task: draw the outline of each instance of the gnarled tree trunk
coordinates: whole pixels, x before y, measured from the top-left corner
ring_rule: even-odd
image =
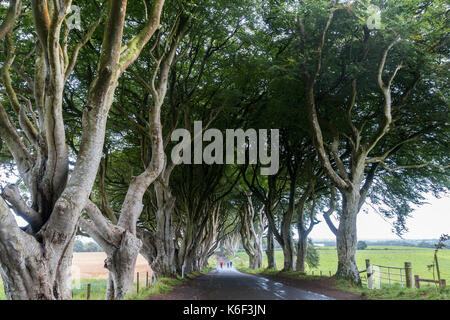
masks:
[[[31,4],[36,32],[39,40],[34,83],[34,91],[37,115],[33,111],[30,102],[28,111],[33,115],[33,121],[28,119],[9,80],[9,66],[14,56],[14,48],[10,36],[7,40],[8,54],[3,74],[10,102],[17,113],[20,125],[25,137],[34,147],[35,153],[31,154],[25,146],[19,133],[0,104],[0,135],[7,145],[16,162],[19,172],[31,196],[32,206],[28,205],[13,185],[2,192],[0,239],[1,252],[0,257],[0,267],[8,299],[71,299],[70,269],[72,256],[72,245],[81,213],[93,185],[100,160],[104,138],[107,114],[112,101],[120,71],[120,52],[126,8],[126,1],[118,1],[108,4],[109,10],[97,75],[90,87],[83,112],[81,144],[76,165],[68,181],[68,149],[66,145],[64,123],[62,112],[62,98],[65,84],[73,66],[62,59],[62,52],[68,48],[60,46],[60,35],[61,27],[71,1],[57,1],[50,3],[32,0]],[[15,212],[24,218],[30,224],[25,232],[18,227],[3,199],[7,200]],[[71,60],[75,63],[76,53]]]
[[[305,265],[307,254],[307,244],[308,246],[307,236],[305,232],[304,232],[300,234],[299,235],[298,246],[297,251],[296,270],[302,272],[306,271],[305,270]]]
[[[338,269],[336,275],[339,277],[350,279],[357,284],[361,283],[361,281],[356,263],[355,257],[357,241],[357,235],[356,224],[360,197],[358,191],[355,192],[343,193],[343,211],[340,220],[337,235]]]
[[[276,270],[277,268],[275,257],[274,248],[274,244],[273,233],[272,233],[270,225],[269,224],[266,238],[267,240],[267,244],[266,253],[268,261],[268,268]]]
[[[240,227],[241,241],[245,250],[249,257],[249,269],[257,269],[263,267],[263,250],[262,246],[263,228],[263,214],[264,206],[257,214],[255,211],[252,200],[252,192],[246,192],[247,203],[243,210],[240,211]]]
[[[173,167],[173,165],[165,171],[155,183],[155,191],[157,199],[157,204],[156,221],[157,225],[155,235],[155,255],[153,260],[151,266],[157,277],[173,274],[176,269],[175,259],[174,228],[172,219],[175,208],[175,198],[172,194],[169,184],[169,177]]]
[[[175,60],[178,46],[183,38],[189,24],[190,19],[180,15],[167,38],[164,52],[158,51],[159,56],[154,57],[156,66],[153,71],[150,83],[139,77],[137,78],[141,83],[152,95],[152,104],[150,110],[149,130],[151,138],[151,160],[144,172],[137,177],[133,177],[124,200],[118,221],[117,227],[107,221],[98,210],[87,210],[89,216],[94,223],[94,227],[84,223],[86,230],[92,237],[103,238],[98,241],[104,248],[108,255],[105,266],[110,272],[107,299],[122,299],[124,295],[131,292],[133,284],[134,267],[139,253],[142,247],[142,242],[138,236],[147,241],[156,241],[144,244],[144,253],[157,273],[165,273],[171,265],[171,246],[169,241],[172,233],[171,216],[174,206],[174,200],[168,188],[168,176],[161,180],[167,182],[166,189],[160,184],[156,186],[158,206],[157,217],[157,231],[155,235],[148,234],[143,230],[138,231],[136,226],[143,209],[143,198],[150,185],[155,182],[165,168],[167,159],[165,155],[161,119],[161,109],[167,92],[168,74]],[[106,238],[102,235],[118,228],[121,235],[120,246],[117,242],[117,238]],[[170,170],[166,170],[166,174],[170,175]],[[124,241],[130,245],[122,245]]]

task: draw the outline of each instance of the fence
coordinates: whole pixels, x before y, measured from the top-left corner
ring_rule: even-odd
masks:
[[[424,279],[419,277],[419,275],[415,275],[414,277],[415,281],[415,286],[416,288],[420,288],[420,282],[424,282],[431,283],[439,284],[440,288],[443,289],[446,287],[446,281],[445,279],[437,280]]]
[[[412,270],[411,263],[405,261],[404,267],[397,267],[377,265],[371,265],[370,260],[366,260],[366,269],[365,271],[367,275],[367,287],[370,289],[379,289],[386,286],[391,287],[399,284],[403,288],[413,288],[412,275]]]
[[[414,275],[414,283],[413,280],[412,266],[410,262],[405,262],[403,267],[386,266],[371,264],[369,258],[366,261],[366,270],[360,271],[362,284],[366,286],[369,289],[380,289],[384,287],[388,287],[390,288],[395,285],[399,285],[403,288],[420,288],[420,282],[431,283],[438,284],[441,289],[446,288],[446,280],[442,279],[440,281],[420,278],[418,275]],[[311,271],[311,275],[319,275],[321,276],[328,275],[321,271]],[[329,276],[332,277],[332,272],[329,270]]]
[[[366,259],[366,270],[360,271],[362,284],[369,289],[379,289],[383,287],[391,287],[395,285],[399,285],[403,288],[413,288],[412,274],[412,270],[411,263],[405,262],[404,267],[397,267],[377,265],[371,265],[370,260]],[[331,270],[326,273],[322,271],[311,271],[311,275],[323,276],[326,275],[332,276]],[[428,282],[430,281],[424,280]]]
[[[382,285],[391,287],[392,285],[399,284],[403,287],[408,287],[407,280],[407,273],[405,268],[392,267],[377,265],[370,265],[370,261],[366,259],[366,265],[368,262],[368,269],[361,271],[360,272],[361,281],[362,285],[370,289],[384,287]],[[326,272],[322,271],[311,271],[307,273],[313,276],[328,277],[332,277],[333,274],[331,270]],[[411,287],[411,284],[408,285]]]

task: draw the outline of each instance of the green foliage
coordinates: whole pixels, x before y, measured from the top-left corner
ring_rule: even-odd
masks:
[[[316,269],[319,267],[320,257],[319,253],[317,249],[313,244],[312,240],[308,238],[307,254],[306,258],[306,262],[307,266],[311,269]]]
[[[229,128],[257,129],[278,128],[281,134],[281,169],[276,177],[259,176],[259,166],[217,165],[176,166],[170,180],[170,186],[176,201],[173,219],[174,229],[185,235],[188,221],[205,222],[211,205],[220,201],[225,217],[221,216],[222,233],[233,230],[237,211],[243,203],[238,188],[249,188],[244,181],[251,181],[260,193],[271,197],[275,221],[279,222],[288,209],[290,199],[296,204],[313,181],[314,193],[305,200],[303,221],[288,222],[314,225],[317,216],[329,203],[328,179],[324,174],[313,146],[306,102],[307,92],[305,73],[313,73],[317,66],[318,53],[322,56],[321,69],[314,84],[318,113],[325,145],[331,145],[337,135],[339,156],[346,167],[354,164],[352,125],[359,129],[358,143],[365,143],[377,132],[383,120],[383,95],[377,84],[377,73],[383,51],[396,37],[401,39],[389,54],[382,78],[385,82],[398,64],[404,65],[392,82],[393,122],[388,132],[373,148],[367,161],[388,154],[385,160],[366,165],[365,174],[374,168],[375,178],[368,194],[369,202],[385,217],[394,221],[394,233],[401,234],[407,231],[406,224],[415,207],[425,202],[425,194],[430,193],[438,197],[447,194],[450,185],[448,170],[443,169],[450,161],[448,149],[448,108],[450,101],[448,78],[449,45],[448,6],[444,0],[360,0],[331,7],[332,0],[282,1],[179,0],[166,2],[159,32],[120,80],[108,118],[101,171],[91,195],[93,201],[118,216],[130,183],[150,164],[152,153],[148,110],[154,99],[142,82],[149,83],[157,63],[151,49],[169,45],[169,35],[177,15],[190,16],[188,31],[177,51],[177,62],[170,71],[168,89],[161,115],[168,159],[174,144],[170,139],[171,130],[182,127],[191,130],[194,121],[200,120],[223,132]],[[72,159],[76,159],[80,147],[81,121],[90,85],[95,76],[105,25],[101,23],[86,46],[80,51],[77,64],[65,87],[63,104],[66,133]],[[16,43],[16,68],[11,69],[12,84],[36,109],[33,88],[26,81],[34,74],[37,54],[32,14],[29,9],[21,17],[14,29],[13,39]],[[357,257],[358,265],[364,269],[364,258],[401,265],[405,261],[411,261],[418,272],[424,273],[426,251],[389,248],[390,260],[385,259],[386,252],[362,247],[359,241]],[[124,43],[142,30],[146,19],[146,1],[128,1]],[[325,271],[335,270],[337,259],[335,249],[314,248],[309,242],[307,265],[310,271],[320,266]],[[156,228],[156,196],[152,185],[143,196],[143,211],[138,222],[139,227],[152,231]],[[80,0],[83,29],[95,21],[103,12],[96,1]],[[15,177],[15,165],[4,141],[0,138],[0,169],[9,180]],[[381,9],[382,25],[381,30],[368,30],[366,25],[369,5],[376,5]],[[85,34],[74,30],[68,34],[67,45],[70,54]],[[6,96],[1,94],[0,101],[13,122],[19,128],[19,120]],[[74,252],[101,251],[96,244],[75,241]],[[348,106],[352,93],[351,80],[356,80],[356,104],[350,112]],[[162,281],[154,291],[166,292],[172,284]],[[335,14],[327,33],[322,33],[332,9]],[[262,208],[263,200],[254,198],[255,207]],[[443,266],[448,266],[446,251],[442,251]],[[289,198],[290,184],[294,184],[295,196]],[[5,51],[0,51],[0,65],[5,62]],[[0,6],[0,16],[5,17],[6,7]],[[240,265],[245,258],[239,252],[237,261]],[[277,264],[282,265],[281,255],[277,250]],[[341,205],[338,197],[338,216]],[[305,35],[299,33],[303,26]],[[319,50],[323,38],[323,50]]]
[[[86,242],[84,242],[80,240],[75,240],[74,245],[73,251],[76,252],[103,252],[103,249],[96,243],[92,241]]]
[[[3,282],[0,276],[0,300],[6,300],[6,295],[4,289]]]
[[[358,241],[357,246],[357,250],[365,250],[368,246],[366,242],[364,241]]]

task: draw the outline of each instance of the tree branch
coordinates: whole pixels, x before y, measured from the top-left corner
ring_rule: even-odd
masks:
[[[153,35],[160,27],[160,20],[165,0],[155,0],[152,8],[150,13],[150,17],[147,22],[143,30],[136,36],[129,41],[122,49],[120,60],[120,73],[123,73],[128,67],[131,64],[137,59],[145,45],[146,45]]]
[[[29,223],[34,232],[37,232],[43,224],[42,217],[37,212],[28,206],[20,194],[18,187],[15,185],[9,185],[2,190],[2,197],[9,202],[12,206],[12,208],[17,215],[21,217]]]
[[[7,15],[4,20],[1,24],[0,27],[0,40],[13,28],[15,21],[20,14],[22,5],[22,1],[20,0],[10,0]]]
[[[376,134],[370,140],[366,148],[367,155],[377,144],[381,139],[387,132],[392,122],[392,104],[391,89],[391,85],[397,73],[402,67],[402,64],[398,65],[393,74],[390,78],[387,84],[385,84],[382,78],[383,71],[386,63],[387,56],[392,47],[401,40],[397,38],[384,50],[382,58],[379,65],[378,72],[378,86],[382,92],[384,97],[383,116],[383,120],[379,127]]]
[[[98,231],[107,242],[118,245],[120,242],[120,232],[115,231],[115,226],[108,222],[96,205],[92,201],[88,200],[84,209],[88,215],[91,219]]]
[[[65,69],[65,71],[64,82],[68,82],[67,81],[74,68],[80,51],[84,46],[91,38],[93,34],[102,21],[103,19],[103,15],[99,15],[101,16],[94,22],[91,25],[88,29],[87,33],[77,45],[74,50],[68,64],[67,65]]]
[[[331,220],[331,218],[330,218],[332,214],[335,210],[336,204],[336,189],[332,186],[330,186],[331,195],[330,196],[330,209],[323,213],[323,216],[329,228],[333,233],[335,235],[337,235],[337,229]]]

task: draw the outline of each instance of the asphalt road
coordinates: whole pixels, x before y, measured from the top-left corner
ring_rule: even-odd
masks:
[[[221,270],[220,266],[215,270],[194,280],[194,299],[203,300],[332,300],[332,298],[316,293],[287,286],[281,283],[270,280],[262,277],[245,274],[238,271],[233,268],[227,268],[225,264]]]

